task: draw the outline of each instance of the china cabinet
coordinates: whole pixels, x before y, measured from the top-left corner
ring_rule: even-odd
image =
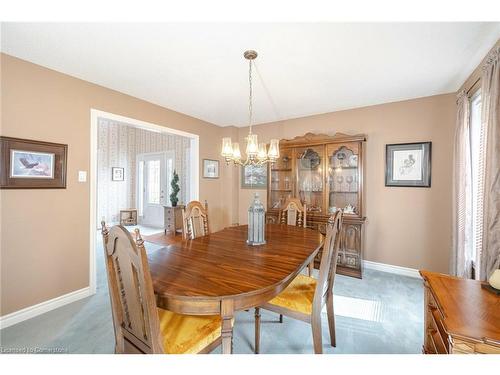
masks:
[[[337,273],[362,278],[362,232],[365,219],[363,215],[363,145],[367,138],[363,135],[351,136],[339,133],[332,136],[307,133],[306,135],[280,141],[280,158],[274,163],[269,165],[267,222],[277,224],[280,210],[288,198],[298,198],[307,207],[307,226],[324,232],[326,220],[338,209],[343,209],[345,214],[338,262]],[[320,253],[315,260],[315,266],[319,267]]]

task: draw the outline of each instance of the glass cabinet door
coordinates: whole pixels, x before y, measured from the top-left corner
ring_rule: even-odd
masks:
[[[357,143],[346,143],[344,144],[331,144],[327,146],[327,163],[328,167],[327,174],[328,208],[328,213],[332,213],[337,209],[344,209],[344,213],[349,214],[359,215],[360,195],[360,176],[359,159],[359,147]]]
[[[281,209],[287,199],[293,197],[293,191],[294,187],[293,183],[292,164],[292,149],[280,149],[280,158],[274,163],[270,165],[270,172],[269,197],[270,201],[268,205],[270,209]]]
[[[298,197],[303,204],[305,204],[308,212],[324,213],[324,200],[324,146],[311,146],[309,147],[297,148],[295,153],[296,173],[296,178]]]

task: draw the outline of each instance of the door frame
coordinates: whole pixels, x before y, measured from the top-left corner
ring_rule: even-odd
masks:
[[[190,139],[190,164],[189,173],[190,179],[189,194],[188,200],[199,200],[199,135],[160,125],[92,108],[90,110],[90,163],[89,174],[90,196],[89,218],[90,236],[89,263],[89,287],[91,295],[96,293],[96,260],[95,255],[96,251],[97,229],[100,225],[100,221],[97,217],[97,170],[98,120],[100,118],[116,121],[142,129],[154,132],[171,134],[186,137]]]

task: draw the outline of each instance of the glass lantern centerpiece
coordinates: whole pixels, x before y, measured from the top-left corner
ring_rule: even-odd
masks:
[[[259,194],[255,192],[254,200],[252,204],[248,210],[248,235],[247,244],[255,246],[262,245],[266,243],[265,238],[265,211],[264,206],[259,199]]]

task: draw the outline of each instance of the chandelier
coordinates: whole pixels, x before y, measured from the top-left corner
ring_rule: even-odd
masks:
[[[259,143],[257,135],[252,133],[252,120],[253,110],[252,103],[253,99],[252,92],[252,69],[253,61],[257,56],[257,52],[252,50],[244,51],[244,56],[249,62],[249,134],[245,137],[246,145],[245,151],[246,155],[246,159],[242,161],[242,157],[238,141],[233,143],[230,137],[226,137],[222,138],[222,147],[221,156],[223,156],[228,164],[232,161],[236,165],[240,165],[244,166],[249,165],[261,165],[267,163],[274,163],[279,157],[279,139],[270,139],[269,151],[267,149],[267,145],[264,143]]]

